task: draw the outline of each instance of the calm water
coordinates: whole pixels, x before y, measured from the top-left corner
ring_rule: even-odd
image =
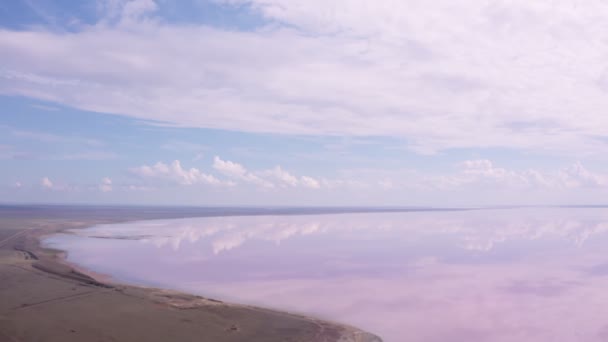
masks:
[[[387,342],[412,341],[608,341],[608,209],[506,209],[498,210],[286,216],[217,217],[146,221],[98,226],[48,238],[46,244],[68,251],[70,261],[129,283],[167,287],[231,301],[254,304],[313,315],[354,325],[379,335]]]

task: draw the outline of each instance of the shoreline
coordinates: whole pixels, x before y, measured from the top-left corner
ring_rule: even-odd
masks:
[[[132,217],[121,219],[114,219],[65,221],[61,224],[52,224],[43,228],[28,229],[6,246],[0,245],[0,250],[9,248],[31,258],[25,262],[20,260],[18,267],[25,267],[32,270],[49,274],[56,280],[97,288],[96,292],[104,292],[105,296],[112,295],[134,297],[144,302],[142,307],[150,304],[166,308],[168,317],[175,311],[200,311],[202,315],[209,310],[215,315],[223,311],[231,313],[237,311],[240,323],[221,324],[229,327],[222,329],[225,336],[216,340],[224,341],[256,340],[263,341],[291,339],[295,341],[354,342],[377,342],[382,341],[379,337],[346,324],[319,319],[310,316],[261,307],[221,301],[175,290],[125,284],[107,275],[87,269],[67,260],[65,251],[49,248],[42,245],[42,239],[69,229],[83,229],[97,224],[125,222],[146,219],[146,217]],[[250,330],[260,329],[266,336],[253,335],[242,339],[237,336],[250,322],[254,321],[258,326]],[[289,328],[273,327],[278,332],[272,333],[264,325],[277,325],[275,321],[284,321]],[[188,331],[181,331],[176,340],[190,340],[181,336],[188,336]],[[24,341],[23,336],[13,337],[19,341]],[[4,333],[0,321],[0,332]]]
[[[170,293],[184,297],[190,297],[194,300],[198,300],[203,299],[207,301],[240,307],[244,307],[261,310],[266,310],[301,318],[317,321],[321,321],[357,331],[360,329],[346,324],[323,319],[320,319],[313,316],[304,314],[291,312],[279,309],[270,308],[259,306],[235,303],[229,301],[219,300],[192,293],[166,288],[151,286],[130,284],[122,281],[108,274],[96,272],[78,264],[67,260],[68,251],[44,247],[41,240],[45,238],[59,233],[63,233],[63,229],[55,233],[42,235],[36,238],[39,250],[52,253],[55,262],[66,266],[75,271],[75,273],[89,277],[98,283],[112,287],[128,287],[135,288],[154,293],[160,292],[165,293]],[[90,227],[76,228],[79,229],[85,229]],[[123,221],[122,223],[131,222],[129,221]]]

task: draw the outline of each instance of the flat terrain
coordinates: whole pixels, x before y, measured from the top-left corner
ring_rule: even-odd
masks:
[[[351,327],[302,316],[248,306],[226,303],[191,295],[164,290],[105,284],[64,264],[59,252],[41,248],[38,242],[41,236],[66,229],[87,227],[96,224],[145,219],[216,215],[214,211],[188,209],[61,207],[40,206],[36,207],[0,207],[0,341],[211,341],[215,342],[242,341],[341,341],[365,342],[380,341],[377,337]]]

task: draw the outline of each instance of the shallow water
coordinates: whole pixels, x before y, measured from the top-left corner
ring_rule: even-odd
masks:
[[[380,335],[387,342],[412,341],[608,341],[608,209],[583,209],[511,209],[450,212],[430,212],[195,218],[146,221],[97,226],[47,238],[44,244],[68,251],[68,260],[128,283],[172,288],[224,300],[253,304],[307,314],[350,324]]]

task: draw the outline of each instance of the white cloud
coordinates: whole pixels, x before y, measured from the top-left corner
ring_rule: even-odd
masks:
[[[111,192],[113,188],[112,185],[112,181],[110,178],[106,177],[105,176],[102,180],[100,185],[99,186],[99,190],[102,192]]]
[[[571,166],[561,171],[560,172],[558,177],[564,186],[569,187],[606,187],[608,184],[608,175],[604,174],[600,174],[591,172],[584,167],[579,161]]]
[[[525,181],[525,177],[515,172],[503,168],[495,167],[491,161],[486,159],[480,160],[467,160],[462,163],[462,172],[464,175],[471,176],[471,180],[487,179],[508,182],[512,182]]]
[[[293,187],[298,185],[298,179],[294,176],[288,172],[282,169],[281,166],[276,166],[275,168],[268,170],[264,171],[263,174],[269,177],[276,179],[281,185],[286,186],[291,186]]]
[[[231,161],[223,160],[217,156],[214,157],[213,168],[216,170],[229,177],[240,180],[257,185],[262,187],[271,188],[275,187],[273,183],[263,179],[254,174],[247,171],[247,169],[240,164]]]
[[[500,165],[488,159],[470,159],[455,164],[454,168],[441,171],[423,172],[410,169],[358,169],[342,170],[338,179],[321,179],[320,184],[325,188],[335,191],[345,190],[358,192],[385,194],[392,193],[391,197],[395,196],[396,192],[414,192],[433,199],[431,204],[435,205],[443,199],[454,197],[472,199],[473,205],[488,204],[512,204],[553,203],[560,195],[565,203],[578,201],[569,199],[569,195],[584,194],[590,195],[589,190],[599,193],[608,190],[608,174],[589,170],[579,162],[566,167],[553,169],[517,169]],[[489,189],[494,195],[491,199],[481,200]],[[514,195],[505,200],[504,194]]]
[[[115,113],[187,126],[287,134],[322,134],[406,137],[410,148],[423,154],[451,148],[496,147],[591,153],[604,150],[606,144],[597,138],[608,136],[608,118],[602,112],[607,106],[608,47],[604,42],[608,37],[608,4],[594,0],[582,6],[575,0],[489,2],[480,0],[441,0],[430,2],[384,0],[378,1],[263,0],[241,1],[276,24],[252,32],[228,31],[206,26],[174,25],[152,18],[157,7],[152,0],[103,2],[103,17],[98,24],[70,34],[39,30],[0,30],[0,93],[33,97],[89,110]]]
[[[66,192],[75,193],[80,192],[86,188],[82,186],[77,184],[70,184],[59,181],[60,182],[52,181],[49,177],[44,176],[40,181],[40,187],[44,190],[51,190],[55,192]]]
[[[298,180],[298,178],[282,168],[281,166],[276,166],[272,169],[260,172],[260,175],[271,178],[277,181],[281,187],[292,187],[301,186],[314,189],[317,189],[321,187],[320,181],[314,178],[307,176],[301,176]]]
[[[317,180],[311,177],[306,176],[302,176],[300,179],[300,183],[304,186],[310,188],[316,189],[320,188],[320,182]]]
[[[255,171],[250,171],[242,165],[236,162],[221,159],[219,156],[215,156],[212,165],[213,169],[231,180],[221,180],[210,174],[205,174],[196,168],[192,168],[188,170],[183,168],[178,160],[168,165],[162,162],[159,162],[152,166],[144,165],[130,169],[131,173],[136,175],[145,179],[159,179],[182,185],[189,185],[201,183],[215,185],[221,185],[234,186],[238,183],[246,184],[250,184],[266,190],[281,188],[304,187],[306,188],[317,189],[321,188],[322,182],[310,176],[302,176],[298,177],[293,175],[279,166],[269,170]]]
[[[52,181],[47,177],[43,177],[41,180],[41,186],[46,189],[53,189],[54,185]]]
[[[242,178],[246,177],[248,173],[246,169],[240,164],[229,161],[225,161],[215,155],[214,159],[213,168],[224,174],[237,178]]]
[[[152,166],[144,165],[131,169],[132,173],[145,179],[162,180],[183,185],[205,184],[210,185],[229,185],[228,183],[222,182],[212,175],[202,173],[198,168],[183,169],[179,160],[175,160],[169,165],[162,162],[158,162]]]
[[[261,171],[249,170],[241,164],[215,156],[212,168],[226,178],[203,172],[196,168],[184,168],[178,159],[168,164],[163,162],[131,168],[130,172],[140,179],[135,183],[117,186],[113,180],[107,177],[103,178],[99,184],[86,187],[67,184],[57,184],[48,177],[41,178],[40,183],[41,188],[57,191],[71,191],[94,190],[104,192],[111,192],[116,189],[125,190],[149,190],[158,189],[158,185],[206,185],[235,187],[231,190],[236,194],[254,194],[253,190],[265,190],[257,194],[270,193],[285,196],[299,189],[324,190],[321,194],[339,198],[346,194],[355,197],[365,194],[364,198],[402,198],[396,194],[406,194],[406,199],[429,193],[431,197],[437,195],[448,201],[454,200],[464,193],[469,199],[467,205],[521,204],[544,203],[558,204],[578,202],[569,200],[573,195],[588,194],[578,198],[588,198],[591,190],[594,199],[608,191],[608,174],[589,170],[579,162],[563,168],[550,170],[527,169],[519,170],[499,166],[487,159],[478,159],[466,160],[456,165],[455,169],[439,174],[429,174],[408,170],[389,172],[385,170],[362,169],[346,172],[338,178],[328,179],[293,174],[279,166]],[[492,192],[492,198],[487,202],[480,200],[489,188]],[[240,184],[255,186],[248,189],[235,186]],[[16,188],[22,187],[21,181],[12,186]],[[437,204],[436,196],[432,203]]]
[[[23,186],[21,182],[18,181],[13,184],[13,188],[19,189],[23,187],[21,186]]]

